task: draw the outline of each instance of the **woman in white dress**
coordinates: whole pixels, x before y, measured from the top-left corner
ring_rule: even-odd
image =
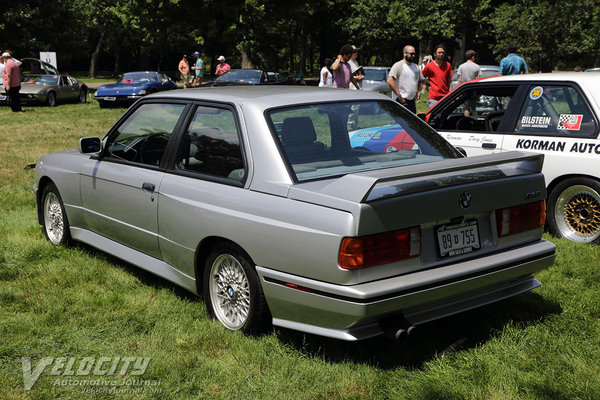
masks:
[[[325,57],[324,61],[324,65],[320,72],[320,76],[319,87],[333,87],[332,74],[329,68],[330,68],[331,64],[331,59]]]

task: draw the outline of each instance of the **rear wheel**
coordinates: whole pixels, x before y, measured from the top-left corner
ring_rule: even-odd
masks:
[[[47,96],[46,103],[48,106],[52,107],[56,106],[56,94],[53,92],[49,92]]]
[[[86,103],[87,101],[87,92],[85,89],[81,89],[79,93],[79,97],[78,99],[79,103]]]
[[[594,180],[586,178],[569,179],[557,185],[550,194],[548,201],[548,226],[551,233],[578,243],[600,243],[600,183]]]
[[[243,251],[236,246],[228,243],[223,243],[214,247],[206,261],[204,271],[204,296],[209,314],[229,330],[239,330],[248,334],[259,333],[265,330],[270,324],[270,315],[258,277],[252,264]]]
[[[62,200],[56,187],[52,182],[44,187],[41,200],[43,215],[43,228],[46,238],[52,243],[58,245],[68,244],[70,237],[69,225]]]

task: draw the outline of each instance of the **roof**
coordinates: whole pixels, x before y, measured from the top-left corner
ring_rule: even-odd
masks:
[[[357,91],[341,89],[295,86],[274,85],[270,86],[242,86],[210,87],[176,90],[158,93],[148,96],[153,97],[193,100],[206,100],[220,102],[232,103],[240,105],[248,102],[259,103],[266,108],[274,107],[283,105],[313,103],[332,101],[365,100],[369,99],[384,100],[390,100],[390,97],[371,91]]]

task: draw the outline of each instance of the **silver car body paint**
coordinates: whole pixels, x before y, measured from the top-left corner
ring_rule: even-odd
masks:
[[[238,186],[185,176],[161,169],[107,162],[98,157],[67,151],[42,156],[36,168],[37,201],[46,182],[55,182],[65,205],[72,237],[136,265],[197,293],[203,257],[202,244],[214,239],[231,241],[241,247],[254,262],[275,325],[346,340],[359,340],[383,333],[377,322],[382,318],[401,314],[415,325],[519,294],[540,286],[533,273],[551,265],[554,259],[554,245],[541,239],[542,228],[498,238],[494,210],[528,202],[527,193],[540,193],[539,201],[546,197],[541,156],[518,152],[454,159],[355,173],[331,179],[294,183],[264,114],[275,107],[330,101],[365,100],[392,101],[386,96],[372,92],[349,92],[344,90],[279,87],[260,88],[226,87],[175,91],[148,96],[132,107],[151,101],[204,102],[226,104],[235,110],[246,163],[246,180]],[[343,270],[337,263],[342,238],[372,234],[419,225],[421,232],[421,256],[359,270]],[[478,221],[482,247],[478,251],[446,258],[438,256],[434,228],[455,218]],[[458,200],[466,190],[471,196],[471,205],[464,209]],[[379,190],[395,187],[400,193],[388,198]],[[155,187],[153,192],[143,191],[140,185],[150,181]],[[299,285],[311,291],[296,290],[285,284]],[[118,186],[110,182],[115,177],[121,182]]]

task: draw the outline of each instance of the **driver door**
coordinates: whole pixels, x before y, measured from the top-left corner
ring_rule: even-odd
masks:
[[[158,224],[157,219],[158,199],[166,158],[167,148],[171,143],[173,134],[179,127],[186,105],[182,104],[144,103],[131,112],[114,127],[105,140],[102,157],[92,157],[85,165],[82,171],[80,183],[84,216],[89,229],[108,238],[157,258],[161,258],[158,242]]]
[[[488,154],[503,151],[503,142],[504,136],[508,131],[510,117],[512,110],[516,109],[515,99],[517,98],[518,85],[488,86],[475,84],[460,88],[456,92],[451,93],[445,101],[433,109],[429,122],[440,134],[454,146],[464,149],[468,156]]]

